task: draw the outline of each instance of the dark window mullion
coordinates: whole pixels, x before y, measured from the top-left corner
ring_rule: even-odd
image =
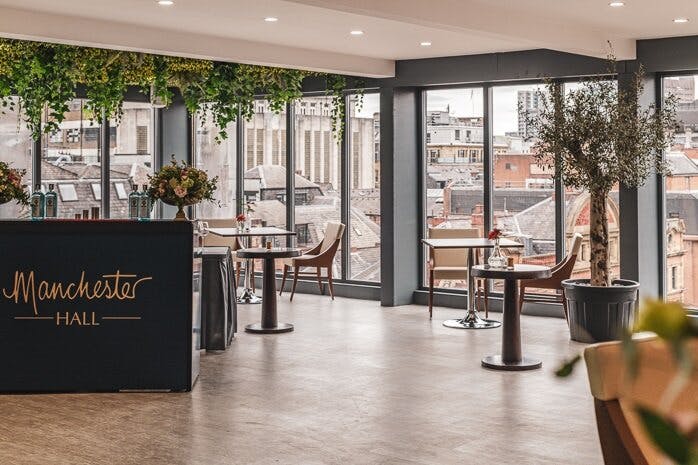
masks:
[[[350,244],[351,219],[350,217],[351,171],[351,150],[350,146],[351,136],[350,100],[349,95],[345,95],[344,100],[345,104],[344,129],[340,143],[341,157],[340,185],[341,207],[341,222],[346,225],[344,234],[341,244],[342,251],[341,258],[341,280],[347,280],[350,272],[351,255]]]

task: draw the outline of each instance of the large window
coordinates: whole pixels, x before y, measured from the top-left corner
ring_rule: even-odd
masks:
[[[512,248],[504,250],[506,254],[514,257],[516,262],[553,266],[556,262],[556,211],[554,182],[551,171],[535,162],[533,147],[535,140],[526,123],[526,115],[535,115],[541,104],[542,86],[536,85],[494,87],[493,92],[493,108],[492,112],[493,126],[493,218],[495,227],[500,228],[506,237],[521,243],[525,246],[519,249]]]
[[[197,168],[205,170],[211,178],[218,176],[218,187],[215,193],[215,198],[218,203],[204,202],[196,206],[197,218],[218,218],[231,219],[236,216],[236,172],[237,167],[236,158],[237,133],[236,128],[237,122],[229,123],[226,128],[227,138],[219,141],[217,139],[220,131],[213,121],[210,115],[204,118],[198,115],[195,121],[195,162]]]
[[[379,94],[365,94],[361,106],[353,95],[351,99],[349,127],[346,135],[349,139],[350,172],[349,177],[351,186],[350,195],[350,246],[351,254],[349,278],[353,280],[380,282],[380,127]]]
[[[666,281],[665,292],[668,299],[682,302],[691,308],[698,308],[698,135],[694,134],[698,131],[698,103],[696,92],[698,75],[664,77],[663,84],[665,96],[672,94],[677,98],[679,126],[671,146],[665,155],[671,173],[665,179],[666,216],[665,221],[665,251],[666,255],[664,276]]]
[[[296,198],[295,215],[295,228],[298,233],[298,247],[310,247],[322,240],[328,222],[341,222],[341,154],[339,142],[332,131],[331,102],[330,97],[306,97],[296,103],[294,127],[295,135],[295,194]],[[341,276],[341,249],[335,256],[333,274],[338,280]],[[351,239],[355,239],[355,233],[349,230],[344,233],[350,235]]]
[[[426,92],[426,142],[425,147],[426,165],[424,186],[426,190],[425,207],[426,228],[476,228],[481,237],[484,233],[484,166],[483,162],[484,146],[483,88],[467,88],[465,89],[431,90]],[[441,280],[435,283],[436,287],[467,288],[466,280]]]
[[[9,164],[11,168],[27,170],[23,181],[27,186],[29,190],[33,189],[32,182],[32,171],[31,136],[30,132],[23,123],[19,114],[15,111],[10,111],[7,107],[4,112],[0,112],[0,160]],[[14,202],[10,202],[0,206],[0,218],[5,219],[27,218],[29,215],[29,209],[24,206],[19,206]]]
[[[58,195],[58,216],[62,218],[73,218],[85,210],[90,211],[93,206],[101,209],[101,189],[93,189],[94,185],[100,186],[101,180],[101,148],[100,127],[97,121],[91,121],[83,99],[75,99],[69,102],[69,110],[57,130],[50,134],[44,134],[42,141],[41,176],[42,186],[45,192],[50,184],[54,184]],[[112,138],[110,150],[117,142]]]
[[[244,145],[243,149],[244,183],[244,202],[252,205],[253,210],[250,216],[254,226],[274,226],[286,229],[285,199],[286,191],[286,113],[277,114],[272,111],[266,100],[257,100],[255,112],[251,120],[244,122]],[[280,238],[275,238],[280,245],[284,241]]]
[[[153,107],[148,103],[124,102],[123,113],[120,121],[110,121],[110,218],[128,218],[128,195],[131,191],[131,186],[135,184],[140,188],[148,182],[148,175],[152,175],[154,162],[153,137]]]

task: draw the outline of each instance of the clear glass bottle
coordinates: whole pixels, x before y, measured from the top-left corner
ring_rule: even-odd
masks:
[[[58,196],[54,189],[54,184],[48,184],[48,191],[45,195],[45,218],[57,218],[58,214]]]
[[[31,218],[35,220],[43,219],[45,215],[45,196],[41,189],[41,185],[37,184],[31,196],[30,200],[31,214]]]
[[[138,218],[143,221],[150,220],[151,205],[151,201],[148,192],[148,188],[147,184],[142,186],[142,191],[139,197],[139,211]]]
[[[139,219],[140,197],[138,190],[138,185],[133,183],[132,187],[132,191],[129,195],[129,219]]]
[[[494,248],[490,255],[488,259],[488,265],[493,268],[506,268],[507,264],[507,259],[502,252],[499,244],[499,240],[496,240]]]

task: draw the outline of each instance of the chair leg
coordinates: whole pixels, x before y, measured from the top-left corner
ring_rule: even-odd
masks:
[[[568,312],[567,301],[564,294],[564,289],[562,292],[562,304],[565,317],[569,328],[569,319]]]
[[[429,293],[428,298],[429,316],[430,320],[432,319],[433,309],[433,298],[434,278],[434,274],[433,270],[429,270]]]
[[[236,265],[235,278],[236,279],[235,284],[235,290],[239,286],[241,273],[241,263],[238,262]]]
[[[331,266],[327,268],[328,280],[328,287],[331,297],[332,300],[334,300],[333,279],[332,268]]]
[[[284,264],[283,269],[282,280],[279,292],[279,296],[281,296],[284,289],[285,284],[287,275],[288,265]]]
[[[489,296],[488,281],[486,278],[484,281],[483,279],[484,301],[485,314],[486,320],[489,316]]]
[[[291,302],[295,293],[297,281],[298,280],[299,266],[294,266],[294,277],[293,281],[291,294],[290,299]]]
[[[253,293],[256,292],[255,275],[255,264],[254,260],[250,260],[250,270],[247,270],[251,273],[250,278]]]
[[[522,311],[525,299],[525,293],[526,287],[524,286],[520,286],[519,293],[519,303],[518,301],[519,307],[519,312],[521,313]]]
[[[317,280],[318,282],[321,295],[324,295],[324,289],[322,284],[321,275],[321,268],[317,266],[316,271]]]

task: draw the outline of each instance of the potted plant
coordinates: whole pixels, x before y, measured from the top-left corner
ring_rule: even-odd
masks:
[[[578,88],[565,92],[560,84],[550,81],[540,93],[541,106],[536,114],[528,113],[526,118],[535,140],[533,147],[536,162],[550,170],[569,188],[588,190],[590,197],[590,279],[569,279],[562,283],[568,306],[569,324],[572,339],[581,342],[591,342],[617,339],[620,335],[620,330],[631,326],[636,312],[639,283],[630,280],[618,279],[611,282],[609,274],[609,239],[607,205],[609,194],[614,186],[622,185],[631,188],[641,186],[653,172],[663,174],[668,171],[663,158],[663,150],[669,145],[676,123],[675,100],[670,97],[662,108],[640,106],[638,99],[643,90],[643,71],[641,67],[630,84],[619,88],[616,82],[605,76],[594,76],[584,80]],[[609,74],[615,74],[615,59],[611,56],[609,60]]]
[[[25,170],[21,170],[10,167],[8,163],[0,161],[0,205],[14,200],[19,205],[29,205],[29,195],[26,189],[26,185],[22,183],[22,179],[26,172]]]
[[[213,194],[217,188],[218,177],[209,180],[207,172],[188,165],[184,162],[178,163],[173,153],[171,164],[162,167],[159,171],[149,178],[149,185],[148,194],[152,200],[160,200],[166,204],[178,207],[178,211],[174,220],[187,220],[183,207],[197,204],[205,200],[210,201],[215,201]]]

